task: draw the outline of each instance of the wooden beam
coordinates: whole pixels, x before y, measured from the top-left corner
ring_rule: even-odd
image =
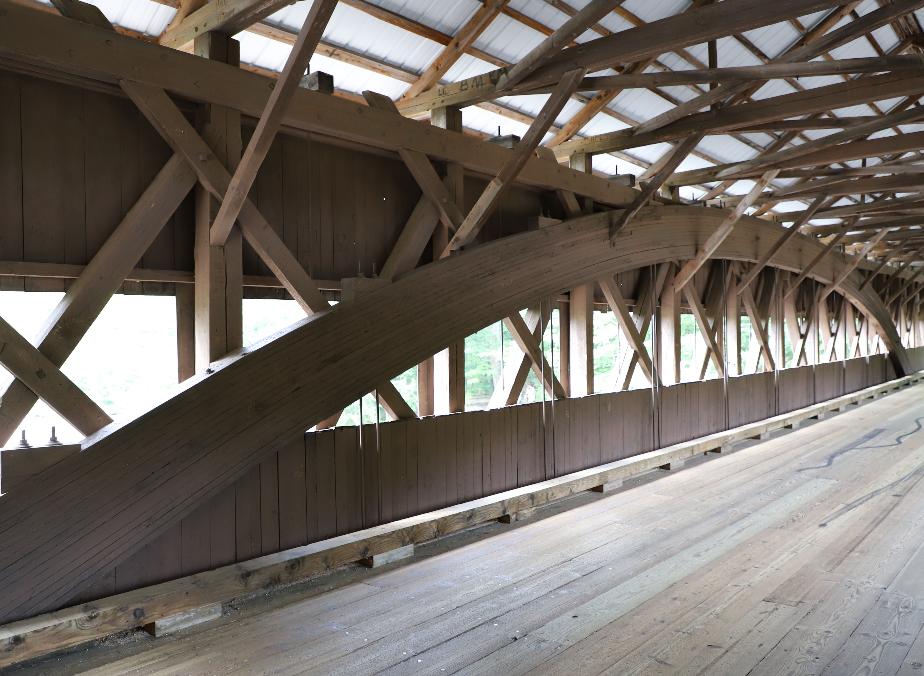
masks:
[[[450,41],[403,95],[402,99],[410,99],[436,86],[444,75],[471,46],[497,16],[502,8],[507,4],[508,0],[485,0],[483,4],[478,8],[466,23],[462,25]]]
[[[554,398],[561,398],[565,396],[564,390],[550,365],[541,350],[541,336],[539,342],[533,342],[532,331],[517,311],[505,318],[503,322],[510,332],[521,351],[529,356],[532,365],[531,367],[545,388]]]
[[[586,102],[582,108],[567,121],[548,143],[548,146],[553,148],[571,139],[599,113],[608,110],[607,106],[623,90],[615,89],[600,91]],[[655,61],[654,56],[640,61],[626,67],[625,73],[641,73]]]
[[[861,158],[903,153],[924,148],[924,132],[913,132],[905,134],[889,136],[868,140],[850,142],[815,151],[787,162],[780,162],[777,168],[781,170],[780,176],[787,175],[798,177],[785,171],[794,167],[814,167]],[[735,164],[727,164],[700,170],[693,170],[676,174],[666,182],[671,185],[690,185],[719,180],[716,175],[725,169],[735,168]],[[811,176],[822,175],[824,171],[812,170]],[[846,175],[853,171],[849,168],[842,170]],[[886,171],[885,164],[880,171]]]
[[[644,339],[638,329],[618,286],[612,277],[608,276],[602,278],[598,281],[609,306],[613,312],[624,334],[629,341],[632,349],[638,357],[638,362],[649,381],[653,385],[660,384],[654,372],[650,356],[644,343]]]
[[[836,290],[860,264],[874,247],[888,234],[889,230],[885,229],[880,232],[876,235],[857,253],[849,260],[849,262],[833,281],[822,290],[821,297],[825,298]],[[864,280],[860,287],[862,289],[868,280]],[[874,272],[870,278],[876,274]]]
[[[477,235],[492,213],[499,199],[510,186],[533,153],[547,131],[568,100],[583,75],[584,70],[573,70],[565,74],[538,114],[529,129],[505,164],[484,190],[446,247],[446,253],[457,250],[470,243]]]
[[[368,391],[371,385],[394,377],[449,342],[508,315],[531,301],[609,274],[691,255],[707,233],[724,217],[710,209],[657,207],[635,219],[631,238],[624,233],[619,249],[608,246],[608,218],[596,214],[503,238],[423,268],[405,278],[298,325],[277,340],[221,363],[214,373],[200,377],[175,396],[127,425],[97,438],[73,459],[63,461],[3,500],[0,525],[0,621],[19,619],[62,605],[92,579],[162,533],[278,449],[280,445]],[[912,368],[884,306],[870,289],[857,294],[858,277],[844,283],[844,293],[881,323],[899,371]],[[760,254],[759,238],[776,227],[756,219],[743,220],[717,253],[722,257],[750,260]],[[840,260],[833,258],[818,271],[818,278],[830,282]],[[788,255],[779,265],[791,269],[798,265],[798,255]],[[673,228],[670,240],[663,238],[664,228]]]
[[[170,91],[172,95],[194,101],[233,107],[250,116],[260,116],[273,85],[273,80],[243,70],[223,67],[192,55],[115,34],[107,33],[55,15],[14,5],[4,6],[4,21],[0,22],[0,53],[7,61],[55,73],[68,73],[110,84],[126,79],[138,81]],[[509,158],[509,151],[461,134],[452,134],[403,118],[397,120],[389,113],[369,109],[366,105],[299,88],[285,111],[283,124],[294,130],[318,134],[393,152],[402,147],[420,151],[437,161],[453,161],[474,173],[493,176]],[[635,193],[619,182],[576,172],[543,159],[530,158],[516,180],[520,184],[547,190],[566,189],[604,204],[619,206],[630,203]]]
[[[673,286],[674,267],[672,263],[669,272],[660,296],[660,311],[658,317],[657,335],[659,339],[657,347],[659,366],[658,372],[664,384],[671,385],[680,383],[681,379],[681,334],[682,336],[680,298]]]
[[[51,360],[34,347],[20,334],[4,320],[0,317],[0,364],[38,397],[42,399],[53,409],[85,436],[93,434],[112,422],[111,418],[58,368]]]
[[[741,299],[748,315],[764,356],[765,371],[772,372],[777,368],[771,347],[765,320],[761,315],[750,288],[746,288],[741,295]]]
[[[243,206],[258,171],[282,123],[285,110],[296,90],[337,3],[337,0],[314,0],[310,10],[290,52],[282,72],[274,87],[236,170],[227,188],[212,227],[211,243],[219,247],[224,244]]]
[[[607,76],[585,77],[579,86],[580,91],[663,87],[689,84],[758,81],[795,77],[866,73],[879,73],[898,70],[919,71],[924,65],[924,57],[915,54],[881,57],[872,57],[800,62],[773,62],[751,66],[740,66],[656,72],[628,73]],[[767,124],[766,131],[830,128],[845,125],[836,119],[828,120],[782,121]]]
[[[434,369],[434,399],[437,413],[443,414],[464,411],[466,404],[466,368],[465,339],[461,338],[450,342],[447,346],[433,357]],[[465,170],[459,163],[447,162],[444,167],[444,182],[449,196],[457,206],[465,203]],[[431,124],[452,133],[461,134],[463,130],[462,113],[460,109],[443,107],[431,112]],[[435,229],[431,228],[432,233],[431,246],[431,257],[435,261],[446,255],[448,244],[453,231],[457,231],[461,224],[451,227],[437,222]]]
[[[819,209],[831,202],[827,197],[820,196],[802,213],[797,221],[779,237],[776,241],[740,281],[737,286],[737,293],[742,293],[747,289],[764,267],[769,264],[780,250],[798,234],[801,227],[806,224]]]
[[[594,284],[582,284],[571,288],[569,296],[569,375],[569,396],[574,397],[586,396],[594,393],[593,316]]]
[[[177,383],[183,382],[195,374],[195,308],[194,287],[189,285],[177,284],[175,288],[177,363]]]
[[[690,285],[685,285],[682,290],[701,334],[704,338],[710,352],[710,356],[720,377],[724,375],[725,370],[724,365],[723,352],[717,343],[705,309],[702,304],[695,289]]]
[[[724,240],[731,232],[737,222],[763,190],[777,176],[778,170],[772,170],[765,173],[755,184],[751,190],[732,211],[712,234],[706,240],[693,259],[685,263],[674,279],[674,288],[679,291],[685,287],[704,263],[709,259]]]
[[[159,38],[159,42],[163,45],[176,48],[182,48],[199,36],[209,32],[219,32],[232,35],[244,30],[285,6],[286,2],[279,0],[212,0],[189,14],[179,23],[169,26]]]
[[[646,337],[657,312],[657,305],[672,264],[662,263],[653,277],[649,274],[644,276],[644,281],[639,291],[634,320],[640,336]],[[626,356],[619,371],[619,383],[623,391],[629,389],[634,375],[634,371],[639,362],[639,355],[632,349]],[[657,347],[657,340],[654,345]]]
[[[787,296],[792,294],[817,266],[822,260],[830,254],[843,238],[845,233],[840,233],[826,243],[824,249],[817,254],[801,271],[786,294]]]
[[[174,155],[163,167],[59,302],[38,334],[37,347],[56,367],[62,366],[128,274],[146,251],[195,183],[195,174],[181,157]],[[10,384],[0,399],[0,441],[6,443],[37,400],[35,393],[17,380]]]
[[[588,4],[571,16],[558,28],[525,56],[520,59],[499,78],[497,86],[498,91],[502,92],[513,88],[552,57],[560,52],[595,23],[608,14],[617,6],[622,4],[623,0],[591,0]]]
[[[530,355],[522,350],[520,360],[509,362],[504,365],[501,382],[496,383],[490,400],[488,408],[516,405],[534,363]],[[550,319],[549,314],[534,310],[528,310],[524,321],[531,332],[532,341],[537,344],[541,344],[542,335]]]
[[[924,266],[919,266],[913,274],[903,282],[895,292],[886,297],[885,302],[887,306],[891,305],[895,300],[911,287],[914,282],[924,273]]]
[[[242,296],[243,266],[241,233],[238,228],[233,229],[222,246],[212,246],[210,239],[211,226],[219,204],[206,188],[200,185],[196,188],[194,258],[195,290],[195,323],[196,369],[201,373],[214,361],[243,346]],[[242,142],[240,113],[234,109],[204,104],[197,113],[201,135],[218,161],[233,171],[240,159]],[[239,63],[239,42],[219,33],[208,33],[195,39],[195,51],[199,56],[237,67]]]
[[[740,163],[734,170],[730,168],[719,171],[717,175],[720,179],[734,178],[740,175],[747,175],[748,172],[761,171],[809,154],[816,150],[833,146],[845,142],[868,136],[874,133],[894,126],[915,122],[924,118],[924,109],[916,107],[883,116],[864,124],[853,126],[842,131],[775,152],[761,155],[754,159]]]
[[[854,40],[886,24],[893,19],[924,4],[919,0],[900,0],[873,11],[839,28],[835,28],[859,2],[855,0],[844,4],[830,12],[772,63],[806,62]],[[635,130],[640,134],[650,133],[705,108],[713,103],[735,97],[743,97],[758,90],[760,85],[742,84],[722,85],[679,105],[638,125]]]
[[[429,199],[439,212],[440,219],[446,227],[453,231],[459,228],[465,217],[454,198],[450,194],[442,180],[436,172],[427,156],[417,151],[404,148],[399,148],[399,155],[421,189],[425,197]],[[363,96],[371,107],[392,112],[395,116],[399,115],[398,109],[390,98],[372,91],[364,91]]]
[[[906,73],[898,72],[874,76],[860,80],[833,84],[689,115],[670,124],[651,131],[635,133],[631,130],[622,130],[570,141],[557,147],[555,153],[562,156],[577,152],[601,153],[632,148],[679,139],[693,133],[731,131],[740,126],[801,115],[824,112],[831,110],[894,97],[920,95],[924,90],[924,76],[910,76]]]
[[[771,24],[790,16],[804,14],[836,5],[836,0],[784,0],[771,4],[757,0],[726,0],[715,5],[698,8],[593,40],[562,51],[526,77],[520,84],[526,90],[555,84],[570,70],[581,69],[591,72],[611,67],[615,64],[636,62],[679,47],[700,43],[712,39]],[[463,106],[494,97],[496,85],[503,73],[502,69],[441,87],[430,94],[410,99],[401,108],[405,115],[443,105]]]
[[[619,231],[645,206],[688,155],[692,152],[703,138],[703,133],[693,133],[675,147],[667,152],[667,157],[655,175],[643,186],[639,195],[631,205],[622,211],[612,225],[610,230],[611,240],[615,238]]]
[[[123,81],[121,85],[132,100],[173,149],[184,158],[196,172],[200,181],[213,195],[221,199],[230,185],[231,176],[227,169],[214,155],[203,140],[167,95],[161,90],[134,82]],[[245,197],[239,219],[243,236],[303,309],[310,314],[325,311],[330,305],[308,274],[250,200]]]

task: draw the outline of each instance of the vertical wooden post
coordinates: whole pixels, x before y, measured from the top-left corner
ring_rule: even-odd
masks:
[[[585,173],[592,174],[592,155],[584,153],[575,153],[570,156],[569,161],[570,168]],[[593,200],[589,198],[581,198],[581,208],[586,213],[593,213]]]
[[[593,355],[593,312],[594,284],[588,284],[573,288],[570,293],[570,307],[568,328],[569,340],[569,396],[577,397],[592,394],[594,390],[593,373],[594,366]],[[592,156],[585,153],[577,153],[570,156],[569,162],[571,169],[592,174]],[[580,198],[582,210],[587,214],[593,211],[593,200]]]
[[[845,359],[851,359],[857,357],[857,333],[855,312],[852,303],[845,299],[845,304],[843,320],[845,328]]]
[[[560,380],[566,396],[570,397],[570,303],[566,301],[558,302],[559,318],[559,358]]]
[[[176,315],[177,365],[178,382],[182,382],[191,377],[195,374],[195,295],[194,286],[189,284],[175,284]]]
[[[816,321],[814,324],[816,331],[813,344],[816,347],[814,364],[821,364],[825,356],[821,351],[827,347],[831,334],[831,323],[828,308],[827,299],[822,299],[816,302]],[[817,298],[817,285],[813,282],[812,286]]]
[[[773,270],[773,294],[771,302],[769,328],[773,358],[777,370],[785,368],[785,341],[784,296],[784,286],[781,279],[781,274],[779,270]]]
[[[203,371],[213,361],[242,346],[242,255],[240,230],[235,227],[223,247],[212,247],[209,242],[210,229],[219,205],[200,184],[196,190],[195,229],[195,314],[196,371]],[[203,137],[221,161],[233,172],[240,160],[242,146],[240,113],[235,110],[213,105],[202,105],[199,110],[199,127]],[[239,43],[224,34],[210,32],[197,37],[194,44],[195,52],[200,56],[235,66],[239,65]]]
[[[465,411],[465,343],[463,338],[451,344],[433,358],[432,385],[425,381],[423,388],[432,388],[434,412],[440,414]],[[447,163],[445,169],[445,183],[449,194],[465,212],[464,191],[464,171],[461,165],[454,163]],[[455,107],[441,107],[431,111],[431,123],[441,128],[462,133],[462,110]],[[433,245],[434,257],[446,250],[450,239],[448,228],[442,223],[438,223],[433,236]],[[428,378],[427,367],[423,368],[423,375]]]
[[[725,324],[725,352],[728,376],[740,376],[742,371],[741,362],[741,309],[738,296],[738,280],[737,269],[730,276],[726,291]]]
[[[659,371],[662,384],[667,385],[678,384],[681,380],[681,332],[680,299],[673,286],[673,278],[676,271],[672,266],[664,285],[660,300],[660,312],[658,317],[659,343],[658,358],[660,366]]]
[[[570,396],[575,397],[585,396],[594,393],[593,319],[594,284],[585,284],[570,290],[569,341],[570,361],[569,365],[570,387]]]

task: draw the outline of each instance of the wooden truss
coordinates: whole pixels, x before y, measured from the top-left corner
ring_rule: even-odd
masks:
[[[336,1],[315,0],[297,36],[259,22],[284,4],[276,0],[186,1],[157,46],[117,30],[96,10],[78,0],[54,0],[61,17],[18,4],[0,7],[0,58],[5,67],[127,96],[174,153],[91,262],[80,271],[33,346],[2,321],[0,362],[16,376],[0,404],[0,433],[8,439],[40,396],[88,436],[85,450],[5,499],[0,517],[0,622],[58,607],[86,582],[156,537],[278,449],[278,439],[336,419],[344,407],[373,389],[392,418],[434,414],[434,371],[442,368],[449,411],[464,408],[464,336],[501,320],[521,352],[491,399],[494,405],[515,404],[531,371],[551,399],[593,391],[592,324],[597,287],[629,344],[618,378],[627,389],[637,367],[654,388],[679,382],[680,306],[690,310],[705,348],[699,377],[712,365],[720,376],[741,374],[741,309],[753,328],[756,360],[768,371],[782,366],[785,325],[798,364],[862,354],[864,337],[878,336],[901,374],[911,369],[901,338],[908,333],[907,307],[920,304],[922,196],[916,189],[921,132],[869,137],[922,119],[916,102],[924,89],[916,43],[903,27],[899,48],[869,59],[824,60],[830,50],[905,18],[924,1],[896,0],[860,17],[843,0],[734,0],[695,4],[687,12],[611,34],[599,22],[612,11],[629,17],[619,1],[594,0],[566,20],[515,65],[489,60],[500,69],[462,82],[440,84],[446,72],[498,15],[515,12],[505,0],[486,0],[455,36],[435,36],[444,49],[423,72],[411,74],[341,50],[341,58],[395,74],[412,86],[397,103],[373,92],[336,96],[300,86],[312,53],[339,53],[322,38]],[[222,348],[208,349],[203,372],[177,396],[122,428],[103,429],[110,420],[59,368],[191,190],[196,190],[197,318],[201,290],[215,270],[233,280],[233,293],[204,293],[209,311],[241,302],[240,241],[247,242],[310,319],[261,349],[237,352],[232,319]],[[320,135],[401,158],[421,193],[378,277],[340,280],[353,294],[336,309],[248,195],[278,131]],[[760,65],[744,68],[716,63],[717,55],[685,74],[656,67],[666,51],[693,59],[685,47],[726,37],[743,42],[742,32],[783,21],[800,26],[801,40]],[[525,93],[550,94],[540,111],[522,140],[505,148],[462,133],[461,106],[475,104],[510,112],[494,99]],[[691,87],[697,95],[661,115],[600,137],[578,138],[581,128],[627,88]],[[237,67],[230,32],[253,28],[293,45],[285,69],[274,79]],[[758,155],[741,162],[678,173],[707,135],[772,132],[768,146],[746,140]],[[485,224],[513,187],[539,192],[546,203],[534,229],[493,240]],[[592,154],[622,152],[657,142],[673,143],[639,183],[592,173]],[[542,348],[551,302],[568,288],[570,372],[558,377]],[[753,97],[764,81],[820,74],[837,75],[844,81],[766,99]],[[389,380],[414,365],[420,369],[420,407],[414,411]],[[342,0],[393,24],[420,31],[420,25],[361,0]],[[875,113],[850,122],[824,117],[834,109],[863,104]],[[464,200],[465,176],[487,180],[476,199]],[[701,204],[688,204],[675,187],[706,187]],[[634,295],[622,286],[618,274],[644,269]],[[241,115],[257,120],[249,144],[240,148]],[[191,123],[183,105],[212,112],[207,124]],[[560,126],[555,121],[573,99],[586,107]],[[821,142],[799,137],[802,130],[839,129]],[[739,178],[754,181],[743,197],[725,194]],[[798,18],[821,10],[824,15],[813,27],[803,27]],[[784,202],[808,203],[801,211],[773,211]],[[901,102],[885,112],[874,102],[895,98]],[[841,166],[861,157],[873,166]],[[431,125],[406,118],[429,113]],[[600,37],[576,43],[587,29]],[[615,65],[618,75],[593,75]],[[196,54],[170,49],[191,44]]]

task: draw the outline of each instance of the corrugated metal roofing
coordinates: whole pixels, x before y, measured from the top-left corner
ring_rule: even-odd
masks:
[[[424,71],[443,50],[443,44],[395,26],[347,4],[339,3],[323,36],[325,41],[405,71],[412,77]],[[609,114],[597,114],[581,131],[581,136],[607,133],[670,110],[676,101],[688,101],[707,89],[705,85],[662,87],[663,94],[641,89],[624,90],[608,105]],[[718,66],[757,65],[782,53],[798,42],[802,35],[793,22],[787,21],[745,32],[757,55],[732,36],[717,40]],[[373,4],[450,36],[455,34],[482,5],[478,0],[434,2],[427,0],[369,0]],[[477,37],[474,47],[508,63],[520,60],[544,38],[544,34],[502,13]],[[159,35],[172,19],[175,10],[160,0],[92,0],[115,24],[150,35]],[[625,0],[619,11],[610,13],[598,22],[604,31],[587,30],[577,42],[595,39],[604,33],[626,30],[642,21],[651,22],[689,10],[690,0]],[[337,88],[356,93],[369,89],[397,99],[407,90],[407,82],[316,54],[310,67],[333,74]],[[777,136],[765,133],[707,136],[697,149],[718,162],[732,162],[753,157],[757,152],[751,143],[767,147]],[[289,46],[246,31],[239,35],[242,62],[280,72],[289,52]],[[645,164],[655,161],[672,146],[662,143],[595,158],[595,168],[604,172],[643,173]],[[480,132],[524,135],[528,126],[518,119],[478,107],[468,107],[463,114],[464,125]],[[708,61],[707,46],[702,43],[662,54],[647,72],[700,68]],[[509,7],[554,30],[569,18],[550,0],[510,0]],[[465,53],[446,73],[443,82],[457,81],[495,69],[495,65]],[[267,20],[296,33],[309,11],[309,2],[297,2],[273,14]],[[547,97],[538,95],[503,98],[496,103],[528,116],[536,115]],[[860,38],[833,51],[835,58],[853,58],[878,55],[868,39]],[[776,80],[761,86],[753,98],[762,99],[797,91],[788,81]],[[900,40],[891,26],[883,26],[872,35],[886,53],[897,45]],[[841,76],[799,78],[799,87],[809,89],[845,81]],[[582,104],[574,99],[568,103],[556,121],[560,126],[580,110]],[[867,104],[838,109],[837,115],[872,115],[875,111]],[[709,161],[690,155],[681,166],[681,170],[711,166]],[[808,130],[792,142],[825,137],[837,130]],[[799,25],[813,27],[826,13],[818,12],[799,18]],[[878,8],[876,0],[864,0],[856,10],[861,16]],[[878,101],[879,109],[888,110],[900,100]],[[569,0],[575,10],[584,7],[589,0]],[[733,186],[732,192],[746,191],[745,181]],[[924,125],[908,125],[905,130],[924,130]],[[895,133],[887,130],[876,136]]]

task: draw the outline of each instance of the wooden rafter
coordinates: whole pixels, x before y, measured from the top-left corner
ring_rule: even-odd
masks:
[[[458,30],[456,34],[419,77],[407,90],[404,95],[405,99],[412,98],[436,86],[442,77],[495,19],[509,0],[486,0],[482,6],[477,9],[469,20]]]
[[[764,189],[777,175],[777,170],[771,170],[763,175],[743,200],[741,200],[715,231],[705,241],[693,259],[685,263],[674,279],[674,287],[678,292],[688,285],[696,273],[729,235],[740,218]]]
[[[303,26],[289,54],[282,72],[272,91],[248,144],[223,196],[219,210],[211,227],[211,242],[214,247],[224,245],[242,208],[258,171],[282,123],[285,111],[296,90],[336,5],[338,0],[314,0]]]
[[[526,134],[513,151],[507,162],[488,184],[455,233],[446,248],[447,253],[465,246],[475,238],[493,211],[499,199],[518,175],[541,141],[547,130],[563,107],[585,72],[579,69],[565,74],[555,91],[552,93]]]

